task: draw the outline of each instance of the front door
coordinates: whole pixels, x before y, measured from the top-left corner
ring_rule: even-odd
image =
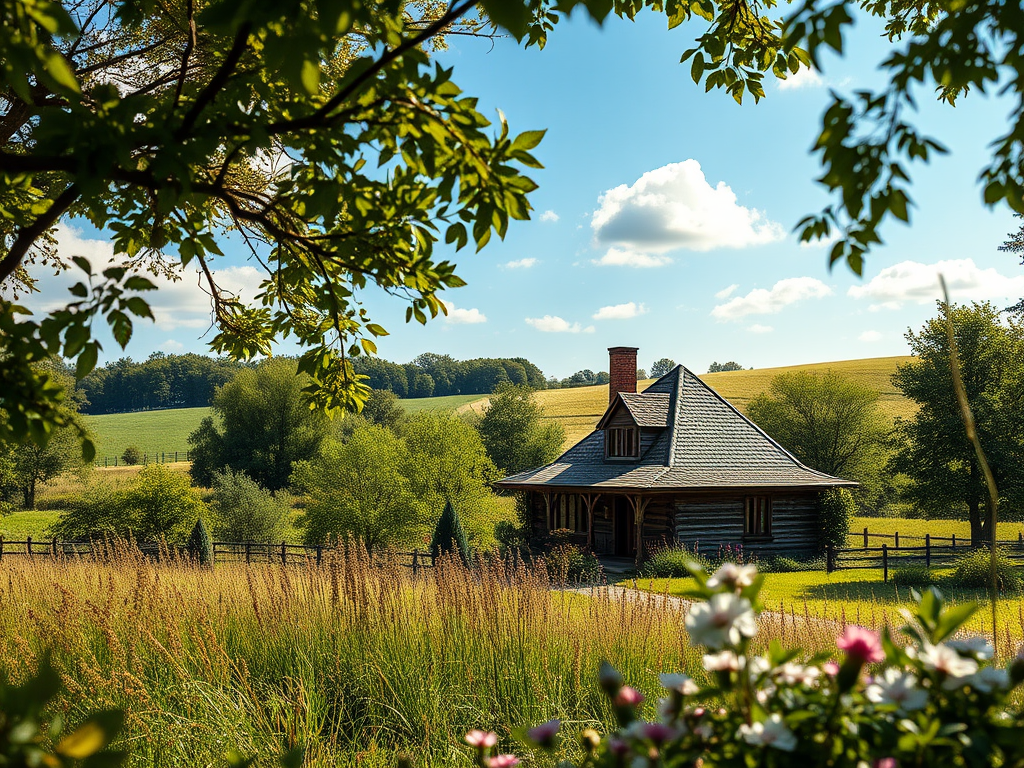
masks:
[[[635,556],[635,522],[632,507],[625,497],[612,497],[614,520],[614,552],[615,556],[630,557]]]

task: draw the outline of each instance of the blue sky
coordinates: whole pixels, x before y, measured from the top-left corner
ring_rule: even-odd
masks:
[[[580,17],[559,24],[544,50],[518,48],[513,41],[456,40],[440,58],[466,93],[478,96],[485,115],[503,110],[514,132],[547,127],[547,136],[535,153],[546,168],[531,174],[541,186],[533,196],[534,220],[511,224],[508,236],[475,254],[468,248],[454,257],[468,286],[446,294],[454,311],[424,327],[404,324],[404,305],[371,290],[364,297],[367,307],[392,334],[377,344],[382,357],[403,362],[426,350],[460,357],[525,356],[559,378],[582,368],[604,369],[608,345],[638,345],[641,366],[666,356],[702,372],[713,361],[735,360],[752,368],[907,353],[903,333],[933,315],[937,268],[946,274],[958,299],[991,299],[1001,306],[1024,295],[1024,266],[996,249],[1016,224],[1009,211],[984,208],[976,178],[986,159],[986,145],[1004,130],[1009,103],[972,93],[956,110],[930,102],[930,91],[921,92],[919,122],[952,152],[914,170],[912,226],[890,225],[883,233],[887,243],[870,254],[863,280],[841,266],[828,270],[825,248],[800,247],[792,231],[797,221],[828,202],[814,178],[819,168],[809,151],[832,88],[846,92],[881,83],[876,67],[888,47],[870,24],[862,24],[850,41],[848,58],[826,58],[821,76],[802,77],[798,87],[766,84],[767,99],[738,106],[727,94],[695,86],[678,58],[699,31],[694,24],[667,31],[664,18],[645,13],[634,24],[611,18],[602,29]],[[140,323],[126,353],[139,360],[154,350],[204,352],[209,305],[190,277],[157,297],[157,324]],[[102,233],[62,226],[61,243],[66,254],[103,255]],[[219,276],[242,289],[258,281],[256,271],[230,242]],[[61,300],[57,281],[47,280],[36,307]],[[113,342],[105,342],[105,359],[120,356]]]

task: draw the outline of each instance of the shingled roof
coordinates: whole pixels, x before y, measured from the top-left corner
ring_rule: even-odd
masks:
[[[721,488],[780,488],[850,486],[857,484],[806,467],[693,373],[679,365],[640,394],[620,393],[618,397],[641,427],[662,427],[661,432],[636,461],[606,460],[603,430],[597,429],[549,465],[513,475],[494,484],[500,488],[523,490],[549,488],[595,488],[649,491],[694,490]],[[616,406],[618,399],[609,406],[609,412]]]

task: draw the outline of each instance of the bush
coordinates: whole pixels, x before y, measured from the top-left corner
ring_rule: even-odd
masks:
[[[258,542],[281,541],[288,524],[289,507],[280,499],[243,473],[228,468],[223,471],[215,471],[212,475],[213,496],[211,501],[214,512],[214,531],[219,539],[230,541],[251,541]]]
[[[601,579],[602,569],[599,561],[593,554],[581,547],[567,540],[572,533],[567,530],[556,530],[549,535],[553,543],[545,554],[544,562],[551,580],[556,583],[581,582],[591,582]]]
[[[832,488],[822,493],[820,498],[822,535],[821,540],[822,547],[828,547],[841,548],[846,546],[852,518],[857,514],[856,504],[850,491],[844,488]]]
[[[967,588],[987,588],[991,581],[991,552],[987,549],[977,549],[957,559],[951,581],[955,586]],[[1016,563],[1010,559],[1005,550],[997,549],[995,555],[997,588],[1002,592],[1017,592],[1021,590],[1022,580]]]
[[[936,583],[936,578],[931,569],[922,564],[909,564],[892,569],[890,579],[895,586],[915,587],[929,586]]]
[[[200,517],[196,522],[186,544],[186,549],[190,557],[199,564],[205,566],[212,566],[214,561],[213,544],[205,525]]]
[[[141,450],[137,446],[131,445],[125,449],[121,457],[122,463],[128,466],[133,466],[142,463],[143,457]]]
[[[790,557],[773,555],[757,559],[757,564],[760,571],[772,573],[788,573],[812,570],[817,563],[810,561],[800,561]]]
[[[650,558],[645,562],[641,573],[644,577],[655,578],[679,578],[691,575],[686,568],[686,562],[696,562],[703,567],[707,568],[707,559],[690,551],[685,545],[679,544],[664,547],[656,550]]]

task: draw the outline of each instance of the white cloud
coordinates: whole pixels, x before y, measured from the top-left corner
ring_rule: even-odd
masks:
[[[876,311],[880,309],[897,309],[905,302],[930,303],[942,297],[938,274],[944,276],[952,298],[961,300],[1016,299],[1024,294],[1024,276],[1004,276],[994,268],[984,269],[976,265],[972,258],[940,261],[934,264],[926,264],[908,260],[886,268],[864,285],[849,287],[848,295],[857,299],[867,298],[874,302],[870,309]]]
[[[711,313],[713,317],[722,320],[737,320],[748,315],[773,314],[778,312],[788,305],[810,298],[821,298],[832,294],[832,289],[821,281],[810,277],[798,277],[780,280],[770,289],[754,289],[746,295],[736,297],[723,304],[715,306]]]
[[[714,187],[709,184],[697,160],[689,159],[647,172],[631,185],[621,185],[605,192],[599,197],[599,208],[592,213],[591,225],[597,245],[615,246],[598,263],[634,266],[656,266],[667,262],[651,255],[664,253],[676,249],[707,251],[719,248],[741,248],[773,242],[785,238],[784,228],[769,219],[760,211],[739,205],[735,194],[727,184],[720,182]]]
[[[486,322],[488,318],[476,308],[467,309],[456,308],[453,302],[447,301],[442,301],[447,310],[446,322],[452,324],[477,324]]]
[[[557,222],[560,218],[558,214],[554,211],[549,209],[544,211],[540,216],[540,221],[545,222]]]
[[[634,301],[622,304],[606,306],[599,309],[592,317],[596,320],[606,320],[629,319],[646,313],[647,309],[643,303],[638,305]]]
[[[800,241],[798,245],[802,248],[817,249],[830,248],[835,242],[839,240],[839,233],[834,231],[826,237],[808,241]]]
[[[538,263],[538,259],[530,257],[517,260],[513,260],[505,263],[502,267],[509,269],[527,269],[532,267]]]
[[[882,333],[874,330],[863,331],[858,337],[858,340],[864,342],[869,342],[869,343],[878,341],[882,339]]]
[[[825,82],[818,72],[806,66],[802,66],[795,74],[788,74],[786,80],[778,81],[778,86],[780,90],[801,90],[815,88],[822,86]]]
[[[739,288],[739,284],[733,284],[714,294],[715,298],[722,300],[729,298],[735,291],[735,290]]]
[[[765,325],[755,323],[747,328],[748,331],[757,334],[763,334],[772,332],[775,329],[771,326]]]
[[[673,261],[670,257],[662,255],[654,255],[638,251],[611,248],[600,258],[592,262],[604,266],[626,266],[638,268],[647,268],[665,266]]]
[[[594,326],[582,327],[579,322],[571,323],[558,316],[546,315],[541,318],[526,318],[525,322],[539,331],[551,333],[593,333],[595,330]]]
[[[159,349],[165,352],[172,353],[177,353],[184,349],[184,345],[181,343],[173,339],[169,339],[160,344]]]

